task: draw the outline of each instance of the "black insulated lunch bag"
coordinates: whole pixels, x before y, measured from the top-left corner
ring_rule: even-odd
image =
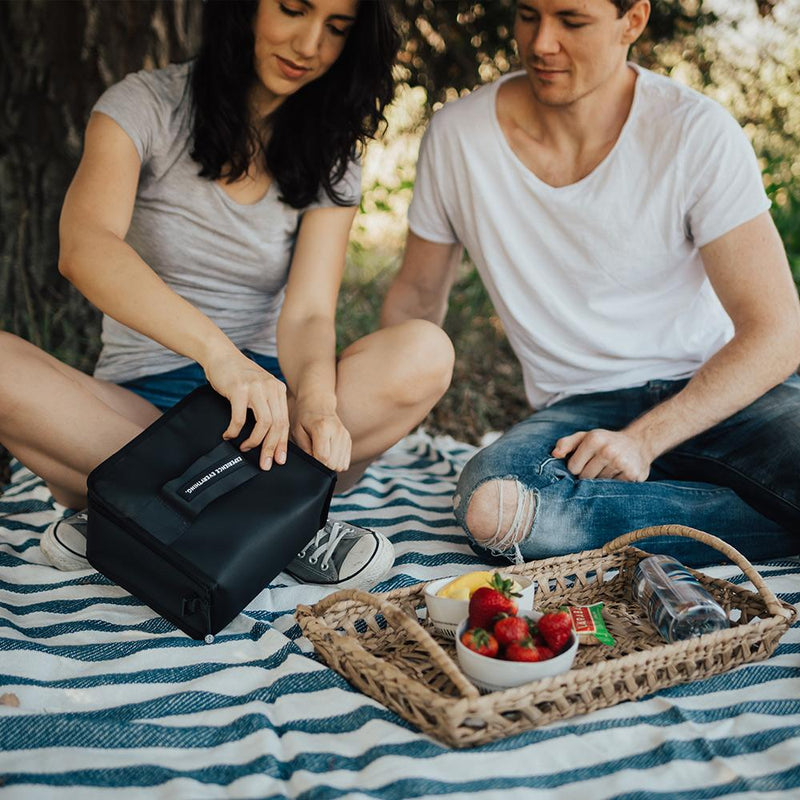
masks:
[[[195,639],[213,637],[274,579],[325,523],[336,479],[335,473],[290,442],[286,463],[265,472],[258,467],[259,447],[242,454],[238,448],[255,423],[251,412],[240,436],[228,442],[221,438],[230,421],[230,403],[207,385],[195,390],[92,472],[88,478],[87,557],[92,566]]]

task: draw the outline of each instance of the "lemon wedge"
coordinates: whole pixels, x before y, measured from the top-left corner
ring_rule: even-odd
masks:
[[[450,599],[461,600],[469,600],[474,592],[479,588],[490,585],[494,572],[490,571],[474,571],[458,577],[446,584],[437,592],[437,596]],[[522,589],[519,584],[513,581],[512,592],[518,592]]]

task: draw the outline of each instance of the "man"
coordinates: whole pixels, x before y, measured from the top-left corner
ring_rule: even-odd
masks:
[[[722,536],[750,558],[759,559],[800,551],[800,489],[796,469],[800,452],[800,305],[780,239],[772,222],[754,153],[736,122],[718,105],[696,92],[626,62],[628,50],[645,28],[651,8],[648,0],[518,0],[514,32],[524,69],[445,107],[435,115],[423,141],[404,263],[385,299],[383,325],[418,316],[441,323],[464,246],[477,266],[522,367],[527,395],[536,412],[472,458],[462,473],[454,501],[455,515],[478,552],[527,560],[595,547],[628,530],[665,523],[685,524]],[[696,564],[711,561],[711,551],[691,540],[659,538],[648,544]]]

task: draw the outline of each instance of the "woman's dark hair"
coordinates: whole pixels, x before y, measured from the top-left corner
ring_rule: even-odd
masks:
[[[349,201],[333,188],[343,177],[359,142],[362,146],[373,135],[384,120],[383,111],[394,95],[392,69],[400,40],[390,17],[388,0],[359,0],[356,18],[340,56],[324,75],[288,97],[271,116],[270,135],[265,149],[249,121],[247,95],[255,80],[253,24],[259,0],[208,0],[204,3],[202,43],[191,74],[191,92],[193,104],[193,159],[202,165],[198,175],[214,180],[222,177],[233,181],[244,175],[251,160],[262,150],[267,171],[277,181],[283,202],[300,209],[312,203],[322,188],[335,203],[345,205]]]

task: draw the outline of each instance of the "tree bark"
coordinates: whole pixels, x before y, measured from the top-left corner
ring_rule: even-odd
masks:
[[[16,333],[80,369],[91,371],[99,348],[100,313],[58,274],[58,222],[62,201],[81,154],[83,132],[93,104],[105,88],[133,71],[161,66],[190,57],[199,43],[201,0],[14,0],[0,3],[0,329]],[[0,487],[9,480],[7,455],[0,445]]]
[[[199,41],[200,0],[71,0],[67,3],[42,0],[18,0],[0,3],[0,328],[20,335],[79,368],[90,369],[97,354],[99,314],[57,274],[58,222],[62,201],[81,154],[83,132],[92,106],[104,89],[134,70],[161,66],[190,57]]]

